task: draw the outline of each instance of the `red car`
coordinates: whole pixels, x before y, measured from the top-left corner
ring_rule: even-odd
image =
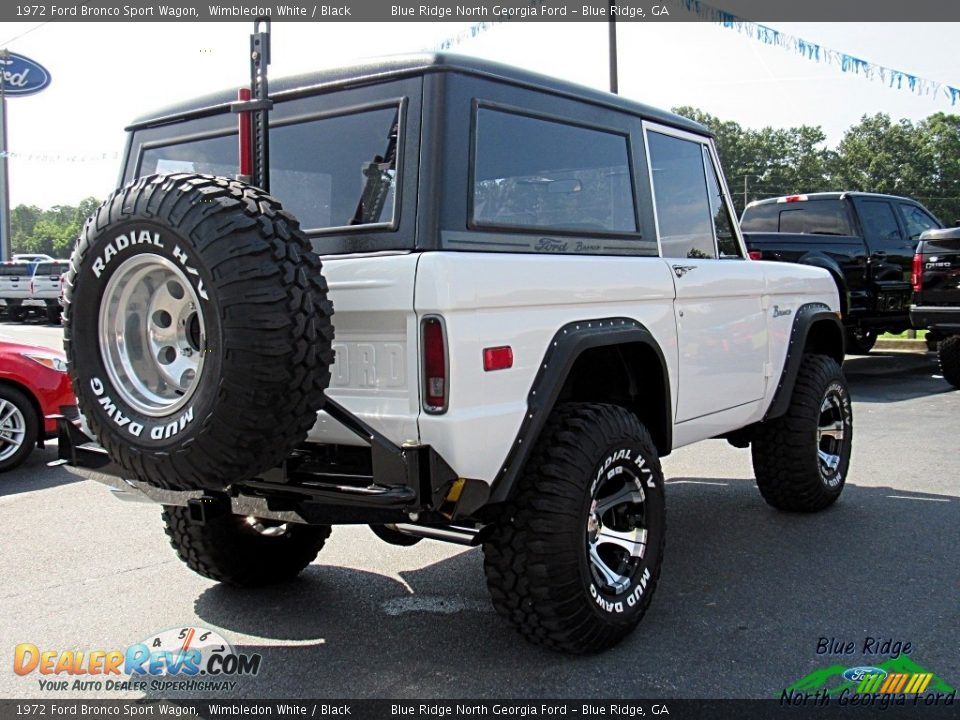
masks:
[[[59,351],[0,339],[0,472],[14,468],[26,459],[35,445],[42,448],[44,440],[56,434],[56,422],[44,418],[51,414],[74,414],[76,401],[66,369],[65,355]]]

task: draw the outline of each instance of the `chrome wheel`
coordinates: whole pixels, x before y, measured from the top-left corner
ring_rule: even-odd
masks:
[[[27,430],[26,421],[22,412],[16,405],[6,399],[0,398],[0,461],[6,460],[14,455],[23,445]]]
[[[196,387],[203,369],[205,350],[205,328],[199,300],[191,282],[180,268],[164,257],[142,253],[123,262],[108,282],[101,305],[99,320],[99,335],[104,364],[111,381],[126,403],[143,414],[154,417],[171,414],[186,404]]]
[[[836,484],[839,480],[838,471],[844,446],[844,440],[845,436],[843,407],[841,398],[835,392],[831,392],[826,395],[821,403],[817,430],[817,449],[819,469],[824,481],[831,485]]]
[[[598,587],[606,594],[619,595],[629,590],[646,551],[648,533],[645,514],[645,494],[639,477],[625,468],[612,479],[601,480],[594,488],[586,529],[588,561],[591,574]]]

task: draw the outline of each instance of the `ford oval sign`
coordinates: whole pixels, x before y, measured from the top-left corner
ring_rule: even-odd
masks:
[[[880,668],[869,666],[861,666],[847,669],[842,675],[843,679],[854,682],[861,682],[868,676],[878,674],[882,677],[886,677],[888,672]]]
[[[48,86],[51,80],[50,73],[40,64],[24,56],[10,52],[4,57],[0,54],[0,69],[2,69],[2,81],[3,93],[7,96],[18,96],[35,94]]]

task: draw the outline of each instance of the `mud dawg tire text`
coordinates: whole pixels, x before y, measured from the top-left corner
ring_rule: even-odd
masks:
[[[777,509],[796,512],[815,512],[828,507],[839,497],[844,486],[851,455],[853,435],[851,401],[845,378],[835,359],[823,355],[808,354],[803,357],[788,411],[785,415],[760,425],[752,444],[752,459],[758,487],[766,502]]]
[[[604,404],[568,403],[555,409],[542,433],[514,496],[484,544],[485,572],[495,608],[529,640],[559,650],[577,653],[597,652],[615,645],[633,630],[649,606],[660,573],[665,537],[665,510],[662,472],[652,438],[635,415],[622,407]]]
[[[189,509],[185,507],[169,506],[163,509],[162,516],[171,545],[185,564],[200,575],[224,583],[241,586],[262,586],[291,580],[314,560],[331,532],[330,526],[309,526],[292,523],[286,524],[229,514],[220,515],[199,523],[191,519]]]
[[[190,174],[146,176],[115,192],[87,222],[71,261],[65,295],[64,340],[70,370],[80,409],[111,458],[135,477],[164,488],[217,490],[278,465],[305,437],[323,403],[333,357],[332,308],[318,258],[296,220],[274,198],[253,187],[229,179]]]

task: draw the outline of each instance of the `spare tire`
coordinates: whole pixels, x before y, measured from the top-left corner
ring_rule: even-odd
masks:
[[[332,308],[318,258],[295,218],[264,191],[233,180],[194,173],[143,177],[114,192],[87,221],[72,258],[65,293],[64,339],[68,364],[81,412],[114,462],[139,479],[164,488],[219,490],[280,464],[314,424],[329,382],[333,353]]]

